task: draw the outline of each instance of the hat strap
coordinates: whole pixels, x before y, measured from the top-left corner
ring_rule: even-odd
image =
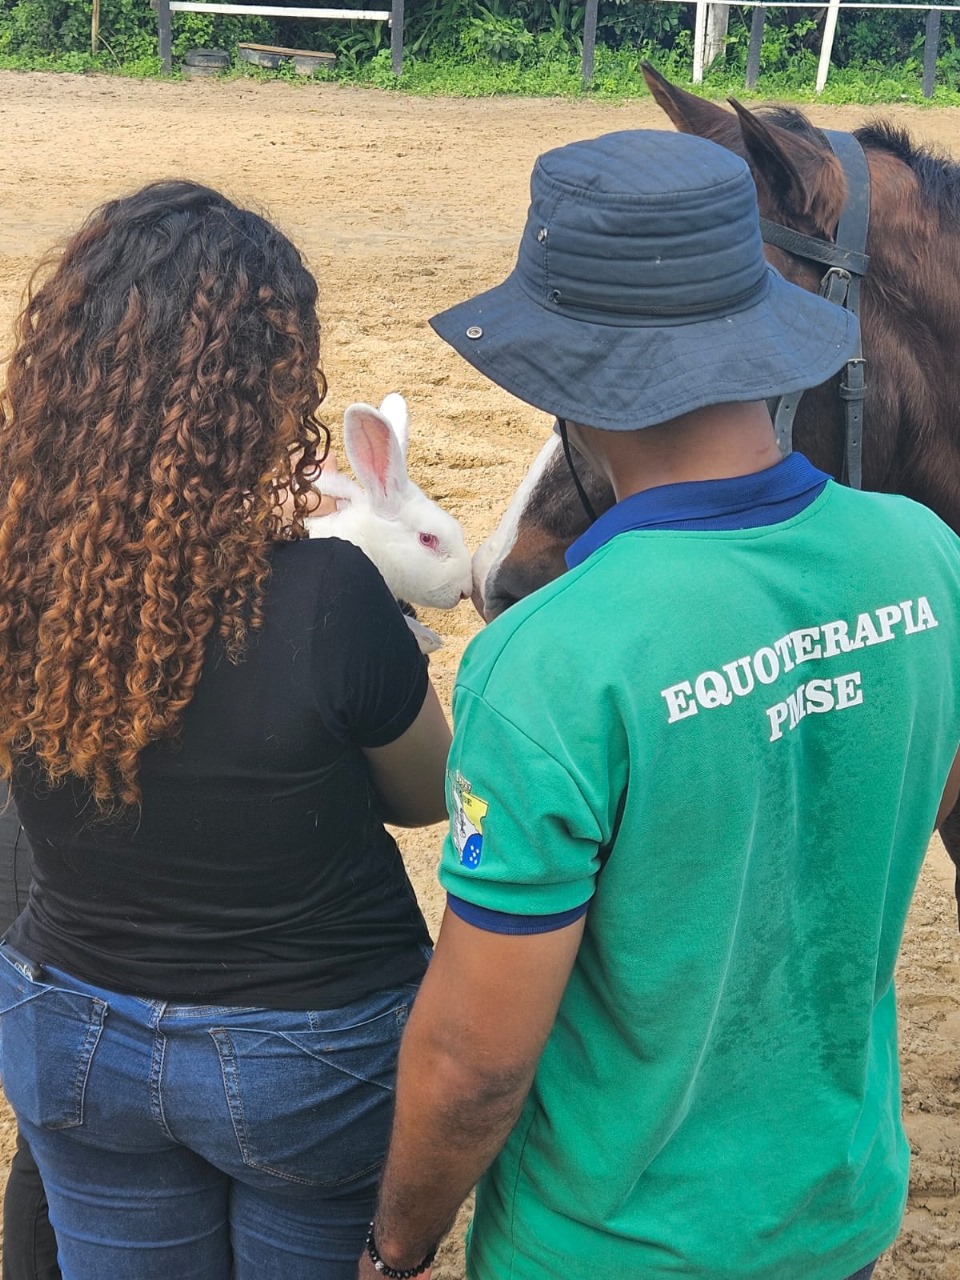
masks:
[[[591,524],[597,520],[597,515],[586,493],[573,461],[568,435],[566,419],[558,418],[557,423],[563,450],[566,461],[574,482],[575,487],[584,510]]]

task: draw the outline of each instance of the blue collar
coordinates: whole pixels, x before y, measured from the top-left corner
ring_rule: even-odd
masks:
[[[794,452],[766,470],[739,477],[679,483],[655,487],[628,497],[604,513],[566,552],[566,563],[570,569],[582,563],[594,552],[620,533],[644,529],[696,530],[705,531],[748,529],[779,523],[795,516],[819,496],[830,477],[817,469],[801,454]]]

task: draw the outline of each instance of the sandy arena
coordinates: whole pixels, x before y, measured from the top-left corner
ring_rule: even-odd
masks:
[[[426,319],[440,309],[500,280],[509,269],[525,214],[530,167],[538,152],[571,140],[627,127],[669,127],[649,99],[623,106],[536,100],[432,101],[310,85],[262,84],[142,83],[109,78],[0,73],[0,129],[6,162],[0,174],[0,331],[5,351],[26,279],[40,256],[74,230],[93,206],[154,178],[180,176],[203,180],[271,215],[303,248],[320,284],[324,367],[331,386],[324,413],[336,436],[344,407],[356,399],[377,401],[393,389],[408,395],[412,415],[411,472],[427,491],[460,518],[472,547],[487,534],[549,429],[545,418],[486,383],[432,334]],[[902,1236],[876,1272],[877,1280],[960,1280],[960,955],[948,859],[935,840],[912,914],[899,972],[906,1119],[914,1154],[911,1199]],[[443,897],[433,878],[441,829],[402,835],[404,853],[432,929],[439,923]],[[448,640],[431,667],[447,706],[457,661],[479,620],[466,604],[451,614],[423,614]],[[906,107],[885,112],[923,140],[960,153],[958,111]],[[463,1232],[459,1229],[445,1245],[434,1271],[435,1280],[462,1280]],[[849,129],[878,112],[853,107],[810,110],[818,124]],[[0,1100],[0,1168],[5,1166],[13,1147],[13,1121]]]

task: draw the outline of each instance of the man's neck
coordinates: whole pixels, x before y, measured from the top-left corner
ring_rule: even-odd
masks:
[[[767,469],[782,460],[764,402],[711,406],[657,426],[634,431],[619,432],[574,426],[571,436],[592,465],[609,479],[618,502],[643,490],[676,483],[726,478],[751,474]]]

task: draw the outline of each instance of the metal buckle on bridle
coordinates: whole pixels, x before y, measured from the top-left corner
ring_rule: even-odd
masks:
[[[763,240],[799,257],[828,266],[819,286],[819,294],[827,300],[844,307],[859,318],[860,283],[867,270],[868,258],[865,252],[869,219],[870,177],[862,147],[852,134],[825,131],[828,142],[841,164],[847,181],[848,198],[840,217],[834,242],[822,240],[761,218]],[[862,481],[863,406],[866,386],[862,345],[858,342],[857,352],[847,363],[841,376],[839,394],[845,406],[844,460],[842,478],[850,487],[861,488]],[[769,403],[778,445],[785,455],[792,449],[793,422],[802,392],[783,396]]]
[[[820,297],[845,307],[849,293],[852,279],[851,272],[839,267],[830,267],[822,278],[819,289]]]

